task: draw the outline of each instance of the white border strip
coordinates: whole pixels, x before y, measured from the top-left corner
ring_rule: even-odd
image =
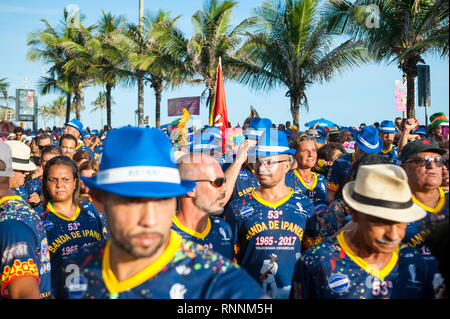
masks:
[[[181,182],[178,169],[165,167],[151,166],[131,166],[129,167],[123,167],[104,170],[98,173],[96,179],[98,184],[112,184],[116,183],[139,182],[158,182],[180,184]]]
[[[290,149],[289,147],[277,146],[270,146],[260,145],[256,147],[256,150],[262,152],[274,152],[272,153],[278,152],[282,152],[286,151]]]

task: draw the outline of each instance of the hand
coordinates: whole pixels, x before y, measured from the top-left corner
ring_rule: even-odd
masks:
[[[254,146],[251,140],[245,140],[243,143],[238,146],[236,157],[235,161],[239,164],[243,164],[247,159],[248,158],[248,154],[247,154],[250,147]]]
[[[407,119],[404,124],[404,131],[405,131],[409,132],[417,129],[419,125],[419,119],[415,118],[409,118],[411,119]]]
[[[40,201],[40,196],[35,192],[31,194],[28,199],[28,202],[32,204],[38,204],[41,200]]]

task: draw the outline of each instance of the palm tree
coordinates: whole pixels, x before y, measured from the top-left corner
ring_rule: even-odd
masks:
[[[132,50],[129,56],[129,62],[134,69],[145,72],[145,82],[150,84],[155,93],[155,126],[159,128],[160,124],[161,95],[164,89],[170,86],[176,86],[182,83],[184,79],[183,77],[185,73],[184,61],[177,55],[173,55],[167,47],[167,38],[174,34],[181,32],[174,26],[179,17],[171,18],[169,12],[160,10],[154,15],[146,14],[144,18],[144,25],[143,32],[136,26],[130,26],[130,32],[135,33],[134,38],[141,39],[137,42],[140,46],[138,50]]]
[[[183,77],[185,82],[190,83],[203,83],[206,87],[202,93],[202,97],[206,97],[206,104],[210,112],[214,98],[217,73],[217,66],[220,57],[222,61],[222,70],[225,78],[229,78],[235,71],[235,66],[231,62],[242,40],[242,36],[254,22],[252,18],[245,19],[236,26],[230,24],[232,12],[238,2],[230,0],[206,0],[202,9],[197,11],[192,17],[192,21],[194,29],[194,34],[191,39],[187,39],[182,32],[175,32],[171,33],[162,40],[165,44],[165,48],[173,56],[178,56],[183,63]]]
[[[306,90],[310,85],[316,82],[329,81],[338,73],[370,60],[367,50],[359,43],[348,40],[333,49],[334,34],[328,31],[326,23],[318,15],[318,8],[319,0],[284,0],[279,2],[271,1],[264,1],[260,7],[253,10],[256,16],[255,33],[247,33],[249,38],[240,49],[234,62],[239,71],[235,73],[235,77],[241,82],[258,91],[271,89],[278,85],[283,86],[287,88],[286,96],[290,98],[290,108],[294,124],[299,126],[299,109],[302,104],[308,111],[309,107]]]
[[[357,40],[366,41],[370,50],[378,61],[396,62],[403,73],[403,77],[407,84],[407,118],[415,118],[415,85],[414,80],[417,75],[417,63],[425,63],[423,55],[427,53],[437,53],[448,58],[448,1],[438,0],[359,0],[352,2],[345,0],[330,0],[324,10],[324,14],[333,28],[339,32],[344,32]]]
[[[105,108],[107,109],[108,100],[107,96],[105,92],[99,92],[98,96],[97,97],[94,102],[92,102],[91,106],[95,106],[91,111],[91,113],[96,111],[100,111],[101,117],[101,126],[103,129],[103,112]],[[115,102],[113,100],[111,96],[109,99],[110,106],[115,104]],[[109,112],[111,113],[111,109]]]
[[[117,62],[120,58],[118,55],[119,53],[109,39],[113,35],[119,33],[123,33],[125,29],[125,18],[121,16],[115,16],[110,13],[107,14],[102,10],[102,16],[98,23],[98,33],[96,37],[100,45],[99,47],[95,46],[99,50],[93,50],[92,52],[95,59],[97,75],[96,76],[97,81],[105,85],[106,108],[107,118],[107,125],[111,128],[111,107],[112,103],[111,90],[121,81],[128,76],[129,72],[121,69]],[[102,128],[103,126],[103,119],[102,121]]]
[[[55,91],[59,92],[63,91],[67,94],[66,117],[67,122],[70,116],[71,100],[72,95],[75,108],[75,116],[79,120],[83,101],[83,88],[91,84],[91,73],[86,67],[86,63],[73,53],[73,46],[83,46],[86,40],[85,34],[94,28],[94,26],[84,27],[78,20],[78,16],[69,17],[67,10],[64,10],[64,19],[60,21],[58,29],[53,28],[45,19],[42,19],[46,27],[44,29],[34,31],[29,34],[27,43],[30,47],[27,57],[28,60],[33,61],[39,60],[46,64],[50,64],[49,72],[50,76],[41,78],[41,85],[42,94],[46,94]]]

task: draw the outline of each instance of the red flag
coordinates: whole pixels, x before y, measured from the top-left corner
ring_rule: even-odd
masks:
[[[222,132],[223,137],[225,130],[229,127],[228,124],[227,110],[223,78],[221,64],[221,60],[219,57],[219,61],[217,71],[217,78],[216,87],[215,98],[212,111],[210,115],[210,120],[209,125],[218,127]]]

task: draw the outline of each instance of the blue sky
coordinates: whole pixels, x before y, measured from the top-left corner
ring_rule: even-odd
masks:
[[[25,59],[28,48],[26,44],[27,36],[30,31],[43,27],[42,18],[46,18],[53,27],[62,17],[64,8],[71,4],[77,5],[85,16],[84,24],[93,24],[99,19],[102,10],[118,15],[123,15],[129,20],[137,23],[139,0],[120,1],[116,0],[70,0],[0,0],[0,38],[2,43],[0,53],[0,78],[7,78],[11,86],[9,94],[15,96],[15,89],[27,87],[37,89],[35,85],[45,70],[44,66],[37,62],[29,62]],[[365,65],[337,76],[330,82],[313,84],[307,91],[310,107],[309,113],[303,108],[300,113],[300,129],[305,129],[304,123],[322,117],[329,119],[340,125],[357,126],[363,122],[370,124],[402,115],[394,109],[394,80],[401,80],[402,74],[395,63],[390,64],[382,63]],[[228,117],[232,124],[242,123],[249,114],[250,105],[256,108],[261,116],[270,118],[276,125],[292,119],[289,108],[289,98],[285,97],[286,88],[279,87],[267,92],[255,92],[235,82],[225,81],[225,89],[228,111]],[[442,111],[448,116],[449,96],[449,61],[435,56],[423,57],[431,69],[431,106],[427,114]],[[144,0],[145,9],[155,13],[159,9],[168,9],[174,16],[182,14],[178,25],[188,37],[192,32],[191,16],[203,6],[203,0]],[[117,87],[112,92],[115,103],[113,107],[112,126],[117,127],[135,123],[135,111],[137,107],[137,88],[123,88]],[[167,116],[167,99],[188,96],[199,96],[205,88],[201,85],[196,86],[184,86],[175,90],[165,90],[162,95],[161,124],[168,123],[176,118]],[[92,128],[100,128],[101,117],[99,112],[90,113],[92,103],[102,88],[96,86],[85,89],[85,104],[88,109],[80,114],[83,125]],[[251,10],[260,4],[261,0],[240,0],[233,14],[233,25],[251,15]],[[144,114],[149,116],[151,127],[155,122],[154,115],[155,97],[152,89],[146,86],[144,92]],[[202,101],[200,116],[192,116],[191,120],[198,120],[203,124],[207,124],[208,116],[205,101]],[[53,94],[38,97],[39,105],[48,104],[58,96]],[[416,115],[421,123],[425,123],[424,108],[416,107]],[[53,126],[53,120],[46,122],[47,126]],[[106,124],[106,114],[102,117]],[[39,126],[43,125],[43,121],[39,121]]]

